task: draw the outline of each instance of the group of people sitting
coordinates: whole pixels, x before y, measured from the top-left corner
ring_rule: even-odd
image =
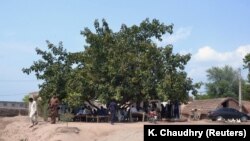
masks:
[[[87,116],[91,117],[104,116],[102,117],[107,116],[110,114],[108,114],[108,110],[102,106],[98,109],[94,108],[92,108],[89,106],[84,105],[84,106],[81,107],[77,109],[73,109],[72,111],[72,115],[73,114],[75,115],[73,119],[73,121],[87,121]],[[95,121],[94,120],[96,121],[97,119],[92,118],[91,121]]]
[[[108,115],[108,110],[102,106],[101,105],[100,109],[97,109],[93,108],[93,109],[89,106],[82,106],[75,115],[92,115],[97,116],[98,115],[103,116]]]
[[[179,107],[178,103],[168,103],[164,105],[163,104],[159,105],[156,105],[156,103],[152,103],[146,107],[141,107],[137,105],[132,105],[129,107],[117,107],[115,111],[115,121],[123,122],[126,121],[131,121],[132,117],[134,122],[135,120],[133,119],[137,119],[137,121],[144,121],[141,119],[145,118],[145,120],[151,117],[156,117],[157,115],[157,119],[168,118],[179,118]],[[97,116],[101,117],[102,116],[110,116],[110,118],[112,114],[108,106],[101,106],[98,108],[85,105],[82,106],[76,109],[71,110],[73,115],[74,114],[76,118],[75,120],[78,121],[78,120],[87,121],[85,117],[85,115],[96,117]],[[78,117],[82,117],[84,119],[82,119]]]
[[[107,108],[105,108],[102,106],[101,105],[99,109],[95,108],[91,108],[90,106],[83,106],[81,107],[77,110],[76,108],[74,112],[73,110],[73,114],[74,114],[76,118],[79,117],[86,115],[101,116],[109,116],[111,114],[109,109]],[[120,122],[128,120],[128,110],[127,110],[124,108],[118,108],[117,110],[116,108],[116,112],[115,117],[117,122],[118,121]]]
[[[180,118],[180,114],[179,110],[180,103],[177,101],[171,102],[173,101],[170,101],[165,104],[166,105],[162,104],[157,105],[157,104],[153,102],[146,106],[142,108],[143,107],[137,106],[132,106],[130,110],[130,111],[132,114],[133,115],[133,113],[137,113],[135,115],[141,115],[138,113],[145,113],[147,119],[153,118],[159,120],[164,119],[162,118],[169,119],[178,119]]]

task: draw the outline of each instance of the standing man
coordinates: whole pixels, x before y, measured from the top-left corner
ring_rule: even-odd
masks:
[[[113,99],[109,105],[109,110],[111,114],[111,124],[113,125],[115,121],[116,109],[117,106],[114,100]]]
[[[29,116],[32,123],[33,124],[29,127],[32,127],[38,123],[37,118],[37,104],[35,100],[36,99],[34,99],[30,97],[29,100],[29,106],[30,104],[29,109]]]
[[[56,122],[56,118],[58,115],[58,109],[59,101],[58,97],[54,95],[50,100],[49,106],[50,108],[51,124],[55,124]]]
[[[175,118],[179,119],[180,115],[179,108],[179,101],[177,99],[174,104],[174,108]]]

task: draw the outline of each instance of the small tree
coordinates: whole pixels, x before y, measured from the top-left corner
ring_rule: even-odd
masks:
[[[66,122],[67,124],[67,128],[68,126],[68,122],[69,122],[73,121],[74,115],[68,112],[67,112],[63,114],[62,114],[60,118],[60,120]]]
[[[29,95],[25,95],[22,100],[23,100],[24,103],[27,104],[29,103]]]

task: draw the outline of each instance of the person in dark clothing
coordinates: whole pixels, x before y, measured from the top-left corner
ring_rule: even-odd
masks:
[[[169,110],[170,114],[170,117],[171,119],[175,117],[174,106],[174,102],[172,101],[171,100],[169,105],[170,109],[170,112]]]
[[[116,109],[117,105],[113,99],[109,105],[109,110],[111,114],[111,124],[114,124],[115,120]]]
[[[103,116],[107,115],[107,113],[105,109],[104,109],[102,105],[101,107],[98,111],[98,113],[97,111],[98,115]]]
[[[56,122],[56,118],[58,115],[58,110],[59,100],[57,96],[53,96],[50,100],[50,101],[49,105],[51,114],[50,113],[51,119],[51,124],[55,124]]]
[[[171,106],[170,101],[167,105],[167,118],[169,118],[170,120],[171,116]]]
[[[179,111],[179,101],[177,99],[174,104],[174,108],[175,118],[179,119],[180,116]]]
[[[166,118],[166,110],[164,105],[162,103],[161,105],[161,118]]]

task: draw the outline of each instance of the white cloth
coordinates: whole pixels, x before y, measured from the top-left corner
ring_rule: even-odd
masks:
[[[31,120],[32,124],[33,123],[37,122],[36,113],[37,115],[37,106],[36,101],[33,101],[30,105],[30,111],[29,116]]]
[[[134,107],[132,107],[130,112],[133,113],[138,112],[136,108]]]
[[[122,110],[118,110],[117,114],[118,120],[119,121],[125,120],[124,119],[124,115],[122,114]]]

